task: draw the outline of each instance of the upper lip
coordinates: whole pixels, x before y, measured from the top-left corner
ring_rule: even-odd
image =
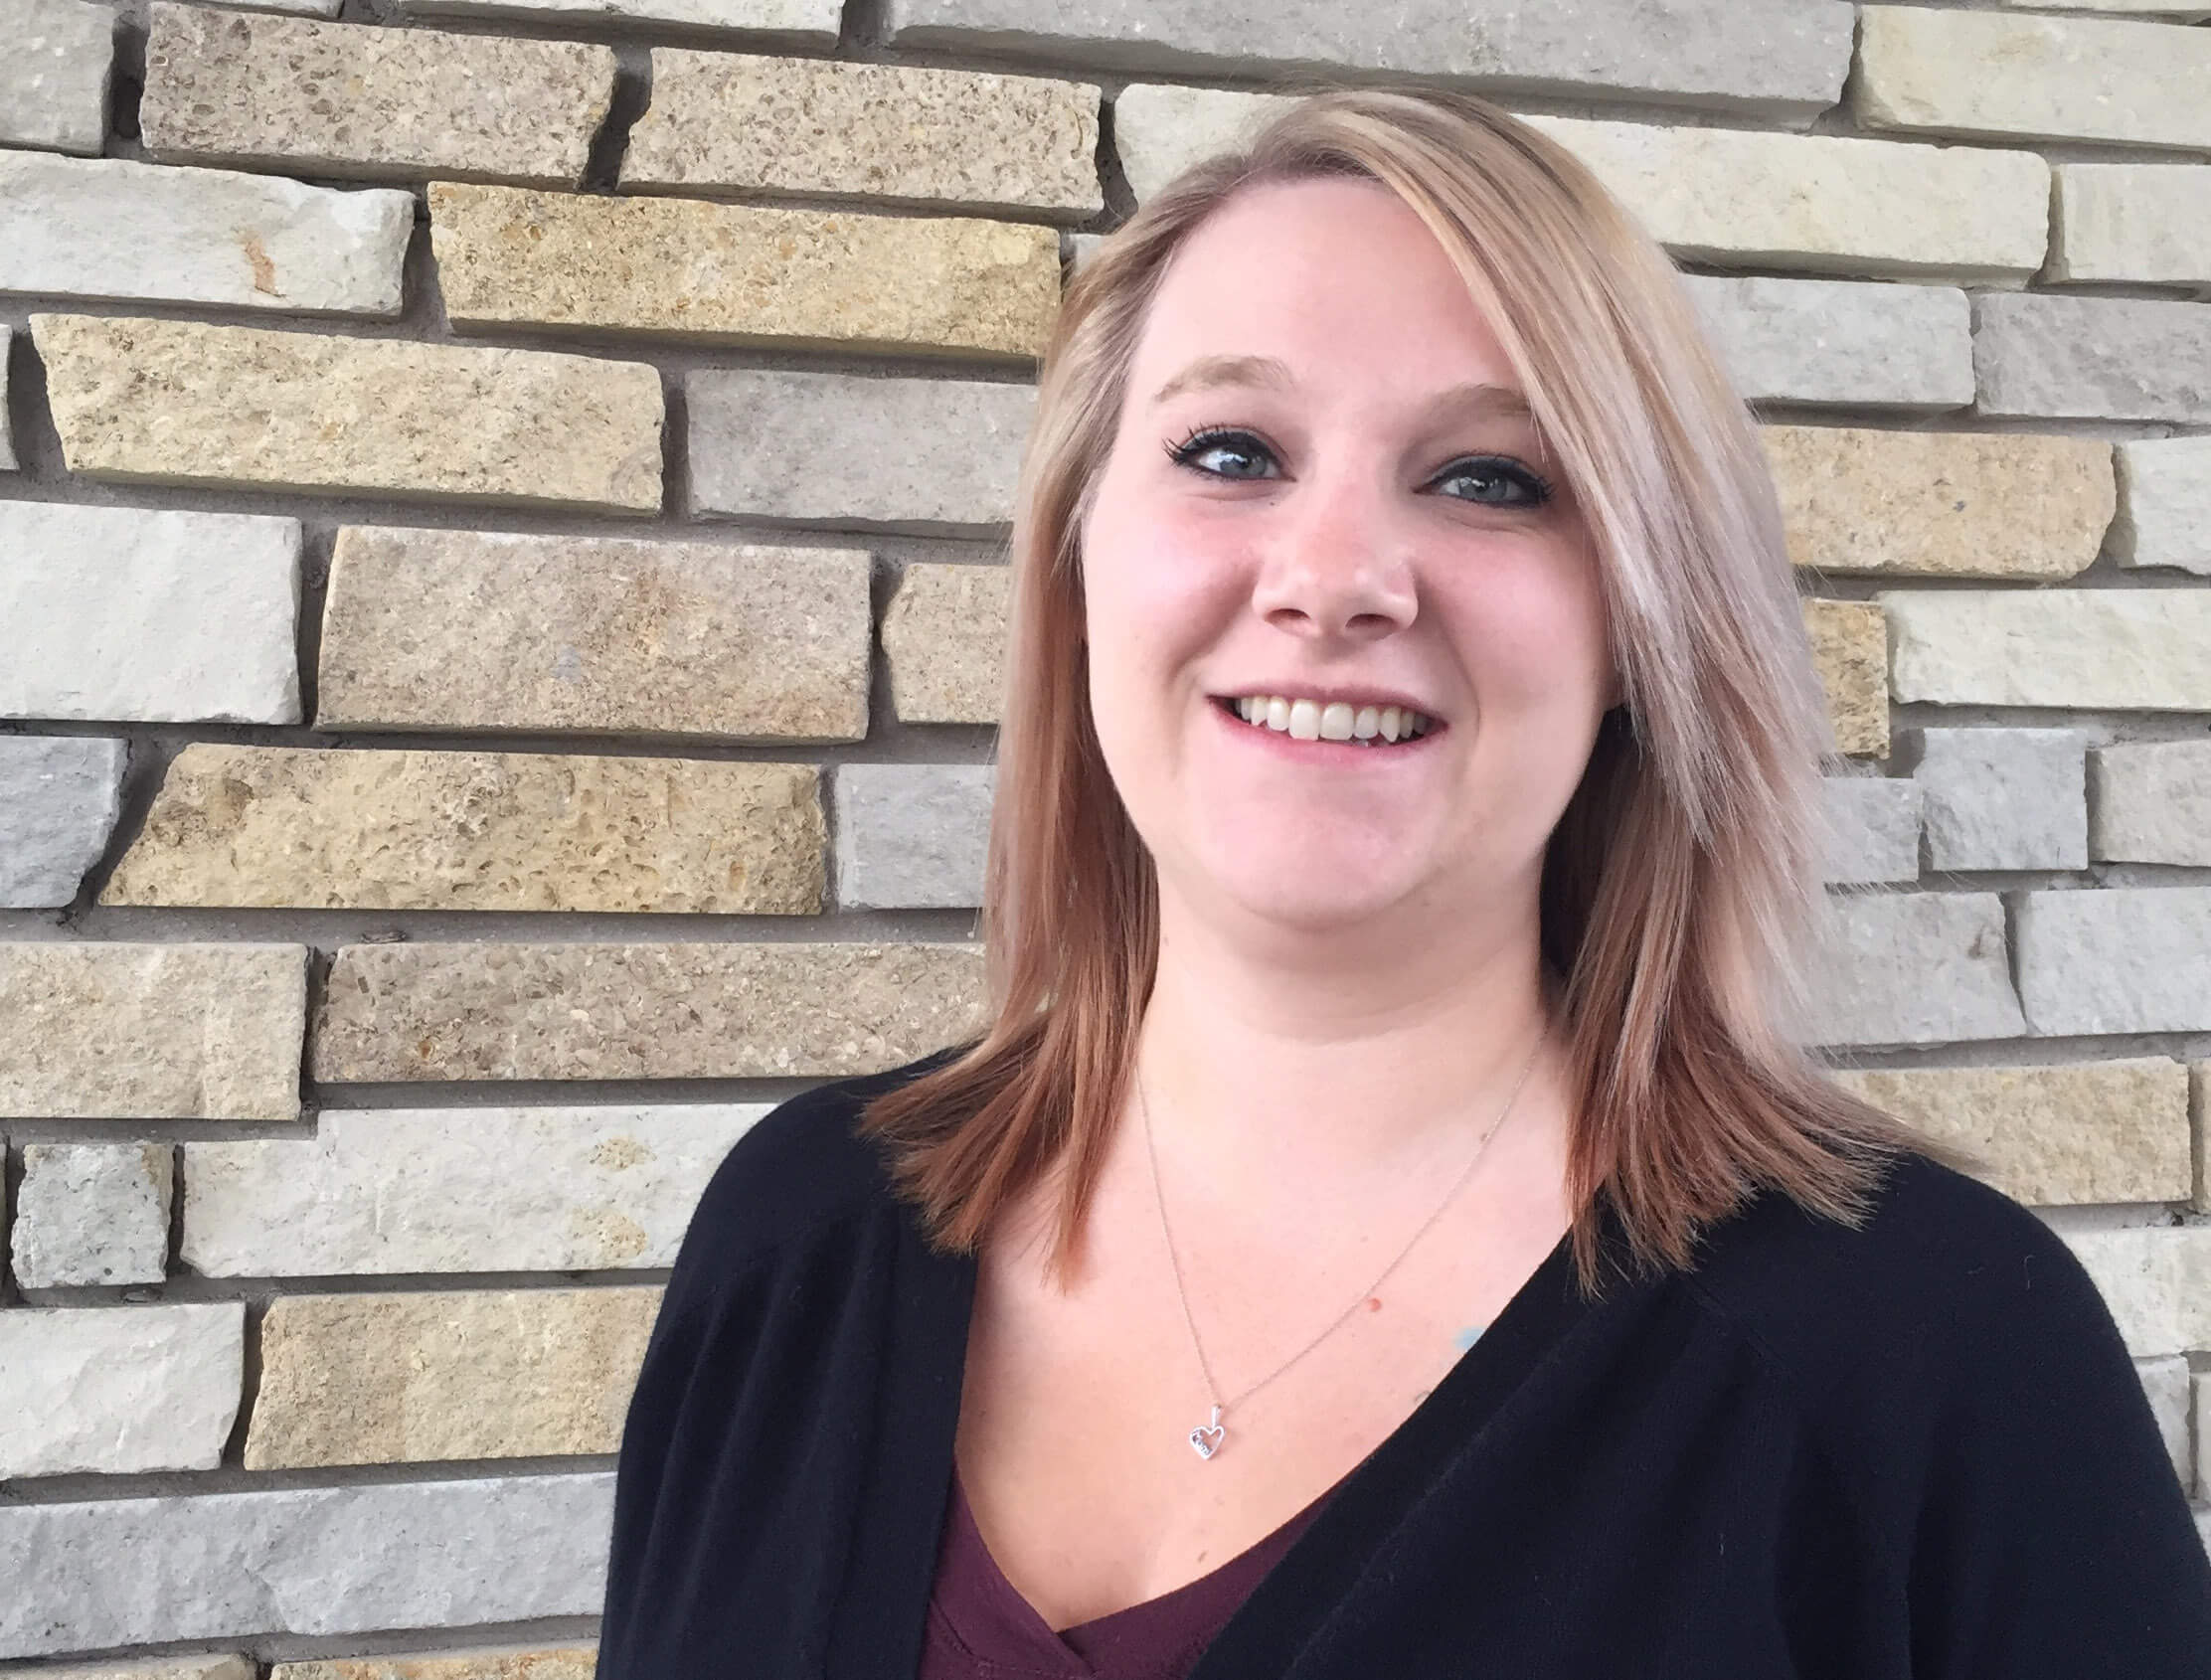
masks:
[[[1323,689],[1300,683],[1260,683],[1223,690],[1216,697],[1231,702],[1249,696],[1278,696],[1288,700],[1308,699],[1322,706],[1341,702],[1356,709],[1371,706],[1377,709],[1394,706],[1403,711],[1414,711],[1434,722],[1443,721],[1427,702],[1416,699],[1400,691],[1370,687],[1346,687]]]

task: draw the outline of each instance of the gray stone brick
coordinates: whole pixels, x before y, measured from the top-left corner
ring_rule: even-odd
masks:
[[[2136,1359],[2135,1367],[2177,1476],[2184,1489],[2193,1489],[2195,1479],[2194,1458],[2190,1433],[2190,1374],[2185,1356],[2170,1355],[2151,1359]]]
[[[1930,867],[1944,871],[2083,869],[2089,860],[2085,757],[2090,738],[2066,729],[1917,729],[1900,733],[1904,751],[1918,756],[1913,777],[1923,791]]]
[[[14,329],[0,326],[0,470],[10,471],[19,470],[19,463],[13,447],[12,426],[9,418],[7,393],[9,381],[7,370]]]
[[[0,908],[52,908],[68,906],[75,898],[85,874],[100,857],[119,811],[119,789],[128,751],[124,742],[103,737],[0,737]]]
[[[118,8],[77,0],[0,0],[0,37],[11,45],[0,71],[0,145],[27,146],[96,156],[104,142],[106,106],[114,57],[113,34]]]
[[[1685,282],[1741,395],[1747,401],[1930,411],[1962,408],[1974,400],[1970,307],[1964,292],[1955,287],[1816,279],[1685,275]]]
[[[256,1680],[258,1669],[251,1659],[234,1653],[177,1658],[152,1658],[81,1665],[52,1666],[47,1664],[0,1667],[0,1675],[15,1680]]]
[[[2197,1374],[2192,1379],[2194,1429],[2194,1439],[2204,1444],[2196,1459],[2195,1498],[2211,1500],[2211,1374]]]
[[[81,1472],[121,1473],[215,1468],[236,1420],[243,1393],[244,1303],[230,1302],[80,1308],[11,1308],[0,1315],[0,1479]],[[0,1655],[30,1654],[6,1643],[25,1569],[0,1537],[0,1576],[12,1590],[0,1598]],[[88,1582],[100,1576],[79,1567]]]
[[[2110,544],[2120,565],[2130,568],[2170,567],[2211,576],[2211,435],[2121,442],[2116,450],[2121,505]]]
[[[988,764],[843,764],[835,769],[833,846],[837,902],[841,908],[971,908],[981,903],[995,767]]]
[[[2109,164],[2069,163],[2056,166],[2051,259],[2046,279],[2063,282],[2117,282],[2211,285],[2211,167],[2192,164]]]
[[[768,1103],[469,1108],[463,1126],[449,1109],[324,1111],[313,1137],[185,1143],[181,1261],[208,1276],[310,1276],[381,1273],[609,1269],[670,1264],[690,1214],[716,1165]]]
[[[1844,894],[1830,899],[1827,935],[1813,995],[1812,1042],[1834,1046],[1866,1046],[2015,1037],[2024,1031],[2018,1002],[2008,975],[2002,905],[1994,894]]]
[[[2120,743],[2094,750],[2089,760],[2092,854],[2099,860],[2211,866],[2211,742]]]
[[[890,0],[886,18],[890,43],[902,48],[985,50],[1127,71],[1232,72],[1243,77],[1279,70],[1408,71],[1501,91],[1598,91],[1804,120],[1835,102],[1851,57],[1852,9],[1826,0],[1422,0],[1390,7],[1347,6],[1326,0],[1286,0],[1263,11],[1160,0],[1073,0],[1047,7],[1030,0]]]
[[[296,640],[301,523],[287,517],[0,500],[0,716],[148,721],[300,722]]]
[[[2031,1031],[2044,1036],[2211,1030],[2211,887],[2044,891],[2021,896],[2015,912],[2019,988]]]
[[[2211,423],[2211,303],[2019,293],[1987,293],[1975,297],[1974,360],[1979,387],[1978,414],[1998,418],[2075,418]]]
[[[27,1145],[11,1244],[14,1278],[25,1288],[161,1282],[165,1278],[173,1186],[173,1151],[168,1144],[130,1145]]]
[[[843,0],[403,0],[399,9],[409,15],[504,16],[527,20],[556,19],[604,25],[609,19],[672,23],[729,33],[751,45],[827,50],[837,45]],[[337,0],[328,0],[334,13]]]
[[[604,1595],[604,1538],[611,1522],[612,1473],[600,1472],[0,1506],[0,1576],[11,1588],[0,1599],[0,1658],[270,1632],[331,1635],[390,1628],[447,1627],[598,1613]],[[160,1591],[117,1591],[116,1582],[160,1583]]]
[[[1878,597],[1890,634],[1890,689],[1895,701],[1944,704],[2173,711],[2211,710],[2211,665],[2202,654],[2211,643],[2211,591],[2191,589],[2106,589],[1883,591]]]
[[[1912,881],[1918,877],[1922,805],[1920,789],[1912,780],[1865,775],[1835,775],[1824,778],[1824,880],[1830,885],[1861,885]]]
[[[338,191],[268,175],[107,158],[79,159],[24,152],[0,157],[0,289],[92,299],[180,301],[311,314],[395,317],[402,306],[402,266],[414,224],[413,195],[393,189]]]
[[[758,370],[695,370],[685,377],[691,459],[690,508],[695,515],[736,515],[800,525],[941,533],[989,531],[1010,521],[1021,449],[1034,411],[1035,387],[1023,384]]]
[[[2099,1288],[2131,1354],[2138,1359],[2160,1358],[2211,1345],[2211,1226],[2145,1226],[2060,1233]]]

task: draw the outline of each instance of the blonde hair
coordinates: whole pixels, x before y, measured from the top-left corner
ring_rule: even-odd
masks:
[[[1836,1087],[1799,1043],[1804,966],[1818,931],[1817,786],[1828,725],[1786,553],[1779,505],[1753,422],[1711,351],[1672,262],[1568,150],[1484,99],[1431,91],[1336,89],[1290,104],[1246,147],[1192,166],[1105,241],[1070,283],[1046,357],[1012,526],[1010,634],[982,914],[991,1024],[962,1054],[873,1098],[860,1129],[890,1144],[895,1178],[940,1249],[971,1254],[998,1212],[1050,1168],[1062,1168],[1052,1265],[1066,1276],[1131,1073],[1136,1036],[1155,973],[1158,922],[1153,866],[1112,785],[1089,713],[1080,531],[1117,428],[1129,364],[1162,272],[1185,239],[1233,194],[1259,183],[1347,175],[1380,183],[1415,211],[1451,258],[1520,378],[1550,459],[1565,473],[1593,535],[1625,702],[1605,718],[1585,773],[1548,842],[1541,884],[1541,944],[1557,987],[1576,1101],[1568,1168],[1576,1268],[1585,1292],[1598,1292],[1598,1197],[1615,1207],[1638,1267],[1688,1266],[1699,1230],[1768,1185],[1846,1225],[1861,1221],[1885,1159],[1924,1141]]]

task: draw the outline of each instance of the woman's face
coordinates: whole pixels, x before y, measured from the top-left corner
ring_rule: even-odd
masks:
[[[1118,429],[1082,537],[1091,702],[1106,760],[1169,896],[1234,905],[1307,931],[1461,911],[1506,894],[1530,906],[1544,843],[1582,774],[1602,713],[1616,700],[1593,546],[1567,489],[1543,461],[1510,365],[1440,246],[1396,196],[1370,182],[1337,179],[1271,184],[1241,192],[1188,238],[1163,276],[1134,358]],[[1386,726],[1391,702],[1431,719],[1424,737],[1371,747],[1329,737]],[[1289,700],[1286,733],[1242,720],[1236,702],[1259,695]]]

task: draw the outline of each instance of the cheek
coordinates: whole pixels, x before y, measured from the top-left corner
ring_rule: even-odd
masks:
[[[1511,566],[1492,570],[1480,588],[1462,591],[1455,612],[1472,655],[1470,663],[1486,706],[1597,715],[1609,705],[1612,673],[1606,613],[1593,556],[1553,551],[1518,555]]]

